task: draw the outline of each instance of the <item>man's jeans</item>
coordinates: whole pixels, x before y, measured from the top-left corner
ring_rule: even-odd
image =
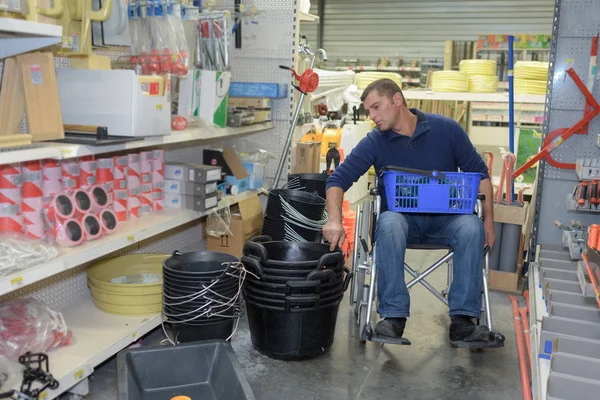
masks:
[[[376,258],[378,279],[378,312],[382,318],[409,317],[410,299],[404,276],[404,263],[407,244],[449,245],[454,249],[453,264],[453,279],[448,296],[450,316],[464,315],[476,318],[480,317],[481,303],[482,267],[484,252],[485,234],[482,221],[475,215],[462,215],[440,214],[431,215],[417,214],[404,214],[386,211],[379,216],[376,229]]]

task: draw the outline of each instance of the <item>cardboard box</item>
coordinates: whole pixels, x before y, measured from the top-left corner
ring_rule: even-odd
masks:
[[[243,165],[249,175],[249,189],[254,190],[258,189],[262,187],[264,182],[264,166],[259,163],[246,162],[242,162]]]
[[[239,156],[233,148],[229,147],[221,150],[204,150],[203,155],[203,160],[204,164],[221,167],[223,172],[226,173],[226,181],[229,185],[236,186],[238,194],[248,190],[249,188],[249,175]]]
[[[193,182],[189,182],[177,180],[166,179],[164,182],[164,186],[163,189],[165,193],[169,193],[190,195],[198,197],[206,197],[217,192],[217,183],[215,182],[203,184]]]
[[[231,72],[227,72],[200,70],[200,77],[201,82],[200,87],[200,96],[199,118],[202,120],[220,127],[225,127],[227,122],[227,107],[231,76]]]
[[[320,167],[320,159],[321,147],[320,143],[314,142],[305,142],[303,143],[297,143],[295,151],[295,158],[294,173],[319,173]]]
[[[169,208],[186,209],[201,212],[211,209],[217,206],[218,200],[216,193],[208,197],[198,197],[172,193],[164,193],[164,205]]]
[[[529,204],[525,203],[523,207],[519,207],[502,205],[494,205],[494,221],[502,223],[518,225],[522,226],[519,242],[516,268],[515,272],[506,272],[495,270],[489,270],[489,288],[495,290],[510,292],[517,292],[519,287],[523,264],[523,254],[525,243],[526,234],[525,229],[528,218],[529,208]]]
[[[243,254],[243,248],[246,242],[251,238],[260,234],[262,230],[263,220],[263,212],[260,200],[257,195],[249,198],[241,201],[235,206],[231,206],[232,216],[232,220],[230,228],[232,235],[224,235],[220,237],[207,236],[207,250],[226,253],[240,258]]]
[[[259,123],[268,122],[272,120],[272,115],[271,110],[254,110],[254,123]]]
[[[165,167],[164,175],[165,179],[185,181],[200,183],[209,183],[221,180],[221,167],[205,165],[180,163],[167,163]]]
[[[271,99],[267,98],[246,98],[230,97],[228,103],[229,107],[241,108],[264,109],[271,109]]]
[[[190,118],[199,116],[200,90],[200,77],[201,75],[199,70],[191,69],[186,77],[178,79],[178,105],[177,114],[183,116]]]

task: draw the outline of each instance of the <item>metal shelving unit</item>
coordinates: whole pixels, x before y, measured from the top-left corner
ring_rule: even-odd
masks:
[[[62,26],[0,17],[0,59],[39,49],[53,45],[61,42],[62,38]]]
[[[87,268],[94,260],[134,253],[169,253],[189,247],[200,248],[206,245],[202,240],[203,226],[200,219],[207,213],[172,210],[165,211],[124,223],[119,232],[75,248],[61,251],[59,258],[0,279],[0,304],[16,298],[33,297],[62,312],[68,327],[73,333],[74,343],[70,346],[49,351],[50,371],[61,384],[57,390],[44,392],[40,397],[47,400],[56,398],[65,392],[73,391],[81,395],[87,394],[87,379],[98,365],[160,325],[162,316],[127,317],[108,314],[100,310],[93,304],[87,282]],[[296,56],[295,39],[299,21],[317,21],[313,16],[299,15],[296,0],[256,0],[255,6],[267,12],[259,19],[265,33],[282,38],[275,47],[262,46],[260,41],[245,40],[243,49],[232,49],[232,80],[286,84],[290,89],[290,97],[272,102],[272,122],[239,128],[207,129],[192,128],[161,137],[154,137],[121,145],[98,147],[51,143],[16,149],[0,150],[0,164],[48,158],[63,159],[93,154],[97,155],[118,151],[160,147],[168,149],[166,159],[196,163],[201,161],[202,150],[209,143],[220,145],[253,133],[251,142],[276,157],[280,156],[285,135],[289,127],[293,105],[293,92],[290,73],[280,69],[278,65],[294,65]],[[47,46],[40,33],[29,28],[30,36],[23,38],[10,34],[25,46],[31,36],[38,47],[22,48],[23,52]],[[0,58],[9,55],[6,35],[8,22],[0,17]],[[265,187],[269,187],[275,172],[276,162],[270,162],[265,169]],[[220,206],[235,203],[257,192],[245,192],[237,196],[227,196]],[[56,31],[51,44],[60,42],[62,34],[59,27],[51,27]],[[219,6],[233,9],[233,0],[218,0]],[[25,29],[22,21],[16,23],[21,31]]]
[[[571,253],[561,245],[562,232],[554,226],[554,221],[580,220],[586,225],[600,223],[600,214],[577,208],[569,198],[579,180],[574,170],[557,169],[543,159],[538,165],[538,181],[531,249],[537,249],[537,254],[532,254],[529,272],[531,352],[533,399],[548,399],[579,400],[596,399],[600,390],[600,380],[597,372],[600,365],[600,314],[597,287],[593,288],[587,275],[593,270],[585,261],[571,261]],[[588,82],[592,41],[600,31],[600,16],[591,10],[600,10],[600,0],[556,0],[548,80],[548,92],[545,100],[543,140],[555,130],[572,126],[584,116],[585,98],[566,71],[572,67],[583,82]],[[588,135],[575,134],[551,152],[551,158],[564,163],[574,163],[578,159],[592,159],[600,157],[595,143],[600,131],[600,117],[590,121]],[[592,93],[596,100],[600,99],[600,75],[595,76]],[[591,249],[587,255],[597,255]]]
[[[55,275],[87,263],[145,240],[152,237],[197,220],[209,214],[213,209],[206,212],[198,212],[187,210],[166,209],[162,212],[148,215],[136,220],[127,221],[119,226],[119,230],[113,234],[75,247],[62,250],[59,257],[46,263],[40,264],[22,271],[0,278],[0,296],[7,294]],[[260,193],[259,191],[247,191],[235,196],[227,196],[219,202],[217,210],[236,203],[253,195]]]
[[[162,136],[148,137],[138,140],[119,144],[102,146],[93,146],[73,144],[67,144],[46,142],[20,148],[10,148],[0,149],[0,157],[2,164],[16,163],[31,160],[38,160],[51,158],[56,159],[65,159],[92,155],[96,155],[153,147],[161,147],[175,145],[190,145],[194,146],[218,140],[228,140],[268,130],[274,127],[273,121],[236,128],[229,127],[223,128],[189,128],[182,131],[172,131],[170,135]]]

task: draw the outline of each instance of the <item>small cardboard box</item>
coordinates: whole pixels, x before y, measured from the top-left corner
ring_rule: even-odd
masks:
[[[490,289],[508,292],[517,292],[522,271],[523,263],[522,265],[523,257],[522,256],[525,243],[526,232],[524,232],[528,218],[529,204],[526,202],[523,207],[519,207],[502,205],[494,205],[494,221],[507,224],[519,225],[522,227],[518,249],[517,263],[515,272],[507,272],[496,270],[489,270],[489,285]]]
[[[319,173],[320,165],[320,143],[312,142],[304,142],[296,144],[295,157],[294,173]]]
[[[189,182],[177,180],[166,179],[164,182],[164,186],[163,189],[165,193],[169,193],[190,195],[198,197],[206,197],[213,194],[217,191],[217,186],[216,182],[209,183],[203,184],[193,182]]]
[[[198,183],[207,183],[217,181],[221,179],[221,168],[218,166],[212,166],[195,164],[177,163],[170,163],[166,164],[164,174],[165,179],[195,182]]]
[[[198,197],[180,194],[170,193],[164,193],[164,205],[169,208],[186,209],[201,212],[211,209],[217,206],[218,202],[218,198],[216,193],[208,197]]]
[[[231,107],[239,108],[266,109],[271,109],[271,99],[267,98],[244,98],[230,97],[228,105]]]
[[[223,252],[238,257],[243,256],[243,248],[246,242],[251,238],[260,234],[262,230],[263,220],[263,212],[261,202],[257,195],[241,201],[236,206],[232,206],[231,210],[232,214],[232,221],[230,227],[231,235],[224,235],[220,237],[207,236],[207,249],[210,251]]]
[[[228,94],[231,77],[231,72],[200,70],[200,94],[199,118],[209,124],[213,124],[220,127],[225,127],[227,122],[227,112]]]

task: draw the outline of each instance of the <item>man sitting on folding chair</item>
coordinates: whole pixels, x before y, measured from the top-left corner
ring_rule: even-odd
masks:
[[[387,165],[433,171],[457,171],[482,173],[479,192],[485,196],[483,203],[484,222],[476,215],[400,213],[386,211],[386,202],[382,201],[375,234],[377,268],[378,312],[383,319],[375,326],[375,335],[396,339],[402,338],[409,313],[410,299],[404,276],[404,261],[407,244],[428,244],[453,247],[454,253],[454,272],[448,300],[451,322],[449,330],[450,342],[479,340],[482,335],[481,328],[472,321],[481,317],[482,267],[485,245],[492,247],[495,239],[492,202],[493,190],[487,167],[462,128],[456,121],[441,115],[423,113],[416,109],[409,109],[399,86],[390,79],[380,79],[368,85],[360,98],[377,127],[362,140],[328,179],[326,193],[328,221],[323,230],[324,237],[334,246],[343,244],[345,236],[342,220],[342,204],[344,192],[374,165],[377,173]]]

